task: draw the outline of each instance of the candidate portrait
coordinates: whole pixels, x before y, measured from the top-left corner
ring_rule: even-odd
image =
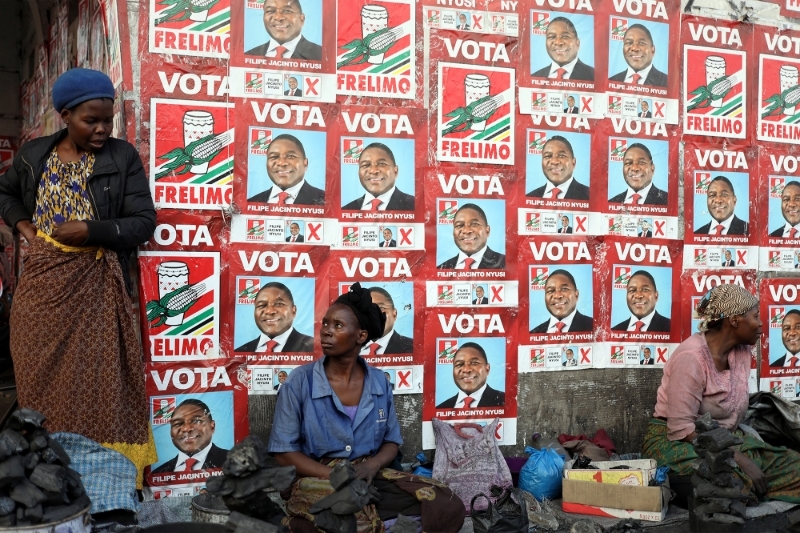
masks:
[[[289,235],[285,239],[286,242],[304,242],[304,237],[301,233],[300,229],[300,225],[296,222],[291,222],[289,228]]]
[[[642,357],[640,360],[640,365],[654,365],[654,360],[652,357],[652,349],[646,346],[643,350]]]
[[[642,100],[640,104],[640,109],[637,114],[637,118],[652,118],[652,114],[649,108],[649,104],[646,100]]]
[[[573,229],[570,223],[570,218],[566,215],[562,215],[560,218],[561,224],[556,233],[567,234],[573,234]]]
[[[464,13],[458,13],[458,22],[456,26],[456,30],[465,30],[465,31],[470,29],[470,25],[468,21],[468,14]]]
[[[668,75],[656,68],[653,61],[657,51],[651,31],[645,25],[638,23],[630,24],[624,35],[622,43],[622,55],[628,68],[609,77],[609,81],[622,82],[630,84],[657,87],[667,87],[668,81]],[[610,67],[613,62],[609,61]]]
[[[486,352],[478,342],[464,342],[455,353],[452,365],[452,378],[458,390],[457,394],[447,399],[435,407],[439,409],[451,408],[458,409],[469,409],[504,406],[505,400],[505,392],[490,387],[487,382],[491,369]],[[499,370],[503,372],[505,368],[501,366]]]
[[[246,51],[245,55],[285,59],[298,59],[320,61],[322,57],[321,46],[309,40],[303,35],[303,31],[306,19],[300,0],[265,0],[263,7],[263,27],[266,33],[262,38],[269,38],[264,42]]]
[[[369,342],[364,345],[361,351],[361,356],[372,356],[384,354],[394,354],[411,353],[413,350],[413,342],[411,338],[404,336],[395,330],[395,325],[397,321],[398,313],[393,297],[386,289],[378,286],[374,286],[369,288],[370,295],[372,300],[386,316],[386,321],[382,337]]]
[[[542,173],[546,179],[545,184],[527,193],[528,197],[555,199],[589,200],[589,187],[579,182],[574,178],[574,173],[577,163],[572,145],[568,139],[560,135],[553,135],[547,140],[542,149],[541,162]]]
[[[609,203],[619,203],[633,205],[651,205],[666,206],[668,202],[667,192],[660,189],[652,182],[656,169],[650,149],[646,145],[637,142],[628,145],[622,159],[622,176],[627,187],[625,191],[621,192],[609,199]]]
[[[284,283],[273,281],[262,285],[255,299],[253,317],[255,324],[260,332],[259,336],[236,348],[237,352],[273,353],[294,352],[309,352],[313,350],[313,338],[298,331],[294,326],[297,310],[292,292]]]
[[[571,348],[567,348],[565,351],[565,361],[562,362],[562,366],[565,367],[578,366],[578,362],[575,356],[574,350]]]
[[[648,219],[641,219],[639,223],[639,230],[637,233],[637,237],[642,238],[652,238],[653,235],[652,230],[652,225]]]
[[[364,191],[363,195],[343,206],[342,210],[361,210],[374,212],[381,211],[413,211],[415,206],[415,198],[399,189],[396,184],[400,168],[397,164],[392,149],[386,144],[379,142],[373,142],[365,147],[360,154],[358,162],[358,175],[359,181]],[[414,168],[404,169],[413,176]],[[343,196],[348,192],[343,190]]]
[[[558,16],[550,20],[545,33],[545,49],[550,60],[549,64],[535,71],[532,75],[533,77],[585,81],[594,81],[594,68],[584,62],[578,57],[581,46],[581,41],[574,23],[568,17]],[[585,56],[592,57],[593,33],[588,39],[589,53]],[[539,50],[532,50],[531,59],[542,57]],[[591,22],[593,17],[581,17],[581,20],[586,19]]]
[[[296,76],[290,76],[287,81],[288,89],[284,91],[284,95],[289,96],[293,96],[297,97],[302,96],[302,91],[298,87],[298,81]]]
[[[485,291],[483,286],[478,285],[474,291],[475,297],[472,301],[472,305],[485,305],[489,303],[485,295]]]
[[[629,313],[629,318],[611,327],[615,331],[642,332],[669,332],[671,325],[670,318],[662,315],[656,310],[659,294],[654,276],[650,272],[643,270],[637,270],[629,278],[625,291],[625,299]]]
[[[169,420],[171,440],[178,452],[176,456],[168,460],[155,469],[150,473],[155,474],[174,472],[187,472],[215,468],[221,468],[227,457],[228,451],[215,445],[212,441],[216,426],[211,412],[207,404],[200,400],[191,397],[182,401],[174,410]]]
[[[726,235],[748,235],[748,222],[739,218],[735,213],[737,198],[731,180],[724,176],[720,175],[712,179],[706,192],[706,201],[708,213],[712,220],[695,231],[695,234]],[[694,208],[698,210],[697,201]],[[743,206],[747,207],[746,201]]]
[[[733,255],[731,250],[725,250],[724,253],[724,259],[722,262],[721,266],[724,267],[732,267],[736,266],[735,260],[733,259]]]
[[[769,237],[793,239],[800,238],[800,182],[794,180],[789,182],[785,185],[781,194],[780,203],[783,220],[783,225],[770,232]]]
[[[557,269],[550,272],[544,286],[544,303],[548,314],[548,318],[529,331],[533,334],[545,333],[550,334],[584,332],[593,332],[593,317],[582,314],[577,308],[580,293],[577,287],[575,279],[572,273],[564,269]],[[531,307],[535,304],[531,298]]]
[[[396,247],[396,239],[393,238],[393,231],[389,228],[384,228],[382,231],[383,240],[380,241],[380,247],[388,248],[391,247]]]
[[[248,198],[247,202],[283,205],[301,204],[306,205],[325,205],[324,191],[309,184],[306,179],[306,174],[309,168],[309,163],[303,143],[296,136],[289,134],[280,134],[271,141],[268,147],[266,155],[266,171],[270,181],[265,191],[254,183],[252,187],[262,191]]]
[[[505,255],[493,250],[487,245],[491,230],[485,211],[478,205],[474,203],[465,203],[457,209],[452,225],[452,235],[454,244],[459,251],[457,255],[436,266],[440,269],[475,270],[482,269],[505,269]]]
[[[578,114],[579,112],[574,96],[567,96],[567,103],[563,111],[568,114]]]
[[[800,353],[800,310],[796,309],[792,309],[785,312],[781,327],[781,339],[785,350],[781,356],[769,363],[769,367],[787,367],[791,368],[800,367],[800,356],[797,355]],[[770,342],[770,346],[777,346],[777,343]]]

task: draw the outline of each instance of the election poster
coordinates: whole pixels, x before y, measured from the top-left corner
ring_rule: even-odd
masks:
[[[524,5],[521,9],[523,29],[520,48],[525,51],[518,65],[519,81],[519,108],[521,114],[575,115],[591,118],[602,118],[607,110],[604,92],[606,77],[606,57],[605,47],[596,45],[603,40],[599,22],[603,15],[594,11],[599,5],[588,1],[568,2],[548,0]]]
[[[518,369],[519,373],[592,368],[598,348],[596,332],[605,321],[603,316],[606,308],[602,305],[600,267],[603,244],[597,237],[569,236],[558,238],[551,236],[538,236],[520,240],[519,257],[519,280],[522,291],[519,326]]]
[[[0,172],[5,173],[6,169],[11,166],[17,150],[18,142],[16,137],[13,137],[4,135],[0,135]]]
[[[311,103],[333,103],[336,99],[336,62],[337,50],[336,37],[337,3],[313,0],[291,3],[280,0],[247,0],[231,4],[231,30],[230,85],[232,95],[247,98],[263,98]],[[359,58],[365,60],[388,43],[389,36],[382,38],[378,35],[367,42],[354,43],[353,53],[360,53]]]
[[[346,8],[338,9],[336,73],[337,79],[337,95],[378,97],[396,99],[414,100],[417,96],[417,48],[416,5],[412,0],[398,0],[376,1],[359,0],[348,4]]]
[[[651,366],[644,360],[654,359],[653,367],[663,367],[671,354],[682,340],[680,281],[682,245],[680,241],[656,239],[643,243],[636,239],[605,237],[605,267],[602,273],[604,293],[609,310],[607,321],[603,326],[605,333],[604,352],[596,354],[595,367],[618,368],[632,366]]]
[[[431,30],[449,30],[452,35],[470,34],[481,35],[503,35],[511,37],[518,37],[520,30],[520,19],[513,2],[499,2],[492,0],[485,2],[476,2],[472,0],[461,2],[453,2],[444,7],[440,1],[437,5],[423,5],[423,17],[426,36],[425,41],[426,47],[429,42]],[[426,4],[434,3],[426,0]]]
[[[545,115],[520,116],[518,130],[520,137],[518,149],[524,152],[524,165],[517,163],[518,172],[525,172],[518,177],[524,184],[524,200],[517,201],[518,234],[523,235],[552,235],[589,234],[598,227],[590,223],[590,217],[595,198],[600,199],[599,174],[596,170],[600,163],[592,148],[592,140],[597,122],[578,117],[553,117]]]
[[[759,238],[758,215],[761,208],[758,200],[762,195],[757,194],[758,180],[756,148],[751,146],[728,144],[724,146],[699,142],[684,142],[684,213],[685,231],[684,268],[734,268],[755,269],[758,263],[756,255]]]
[[[787,144],[800,144],[800,127],[795,124],[800,118],[800,111],[796,108],[800,100],[800,33],[757,24],[754,28],[754,46],[758,54],[758,86],[756,114],[755,118],[757,139]]]
[[[594,167],[595,183],[606,195],[599,204],[602,215],[602,227],[607,234],[641,239],[660,238],[678,238],[678,143],[677,127],[652,122],[612,118],[600,123],[594,135],[594,154],[597,160]]]
[[[516,348],[513,332],[516,328],[515,311],[507,308],[481,309],[434,308],[425,315],[425,375],[422,415],[422,449],[433,449],[436,445],[431,421],[434,417],[451,424],[476,423],[484,426],[498,417],[499,421],[495,436],[499,445],[512,445],[516,443],[517,389],[517,374],[513,359]]]
[[[244,365],[240,360],[218,360],[148,364],[145,369],[147,394],[150,411],[150,422],[159,460],[145,469],[144,497],[148,500],[182,496],[194,496],[203,492],[209,478],[222,475],[222,466],[230,449],[249,434],[248,423],[247,377]]]
[[[681,90],[684,134],[735,139],[746,139],[748,135],[747,123],[749,110],[748,89],[752,90],[752,81],[748,79],[749,71],[748,54],[752,54],[752,25],[738,22],[684,15],[681,19],[682,31],[683,79]]]
[[[678,14],[681,3],[675,0],[659,0],[652,2],[642,2],[631,0],[616,0],[611,3],[605,3],[599,8],[602,14],[597,30],[601,34],[598,41],[600,49],[607,54],[607,69],[602,78],[607,79],[606,100],[606,115],[624,118],[634,118],[669,124],[678,124],[679,108],[679,37],[680,27]]]
[[[234,129],[231,119],[233,105],[228,103],[194,100],[174,100],[154,98],[150,100],[150,144],[149,171],[151,190],[157,208],[184,209],[217,209],[231,204],[232,198]]]
[[[775,0],[775,4],[776,3],[780,4],[780,15],[784,17],[793,18],[795,19],[800,18],[800,2],[797,0]]]
[[[760,284],[760,317],[765,326],[761,337],[760,390],[770,392],[785,399],[794,400],[800,396],[800,332],[800,304],[798,300],[799,285],[796,278],[764,278]]]
[[[148,32],[149,44],[147,48],[151,54],[165,54],[206,58],[229,58],[230,48],[231,0],[203,0],[191,2],[165,2],[158,0],[149,0],[142,3],[140,16],[148,21]]]
[[[697,306],[702,298],[718,285],[731,284],[739,285],[755,295],[757,291],[756,270],[722,269],[710,270],[690,269],[684,270],[681,276],[682,298],[682,306],[690,305],[691,312],[683,312],[683,331],[682,338],[686,338],[699,331],[700,318],[696,312]]]
[[[344,251],[332,252],[330,258],[330,302],[348,292],[353,283],[358,282],[364,288],[369,289],[373,301],[386,315],[385,328],[381,337],[365,344],[360,354],[371,365],[383,370],[394,394],[419,394],[423,393],[424,371],[424,327],[424,283],[421,276],[424,252],[404,252],[379,250],[369,254],[355,254]]]
[[[759,269],[763,271],[796,271],[800,266],[800,168],[798,164],[798,153],[794,147],[765,144],[759,147],[759,181],[758,190],[767,193],[760,195],[760,204],[762,223],[760,228]]]

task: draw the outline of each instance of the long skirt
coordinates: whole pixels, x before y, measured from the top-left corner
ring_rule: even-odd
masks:
[[[138,486],[145,466],[156,461],[157,457],[149,425],[142,353],[135,329],[133,313],[116,253],[96,248],[77,248],[63,245],[41,234],[30,243],[24,262],[24,268],[13,302],[10,320],[10,343],[16,378],[19,405],[41,411],[45,416],[48,431],[78,433],[123,454],[134,463],[139,473]]]
[[[463,525],[465,513],[464,505],[459,497],[453,494],[448,486],[433,479],[416,476],[391,469],[380,469],[372,482],[381,494],[380,510],[370,504],[356,514],[358,533],[385,533],[381,510],[392,508],[404,514],[410,514],[407,505],[417,502],[422,521],[422,532],[457,533]],[[308,510],[318,501],[334,492],[328,479],[306,477],[296,480],[292,487],[286,505],[288,516],[282,521],[292,533],[317,533],[321,531],[313,523],[314,516]],[[325,464],[332,467],[343,461],[343,459],[333,459]],[[356,459],[352,462],[356,464],[364,459]]]
[[[768,491],[765,498],[793,503],[800,503],[800,453],[790,449],[770,445],[742,432],[737,429],[732,433],[737,437],[743,439],[744,443],[738,447],[739,451],[754,461],[766,477]],[[670,466],[670,475],[693,475],[692,465],[698,457],[690,443],[679,441],[670,441],[667,437],[667,423],[659,419],[651,419],[646,432],[642,450],[643,457],[655,459],[659,466]],[[752,493],[753,483],[738,466],[734,471],[744,484],[744,493]]]

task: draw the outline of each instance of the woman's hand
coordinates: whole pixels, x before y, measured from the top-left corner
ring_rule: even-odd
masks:
[[[16,224],[16,228],[29,243],[36,237],[37,233],[37,229],[30,220],[21,220]]]
[[[69,221],[64,223],[56,225],[51,233],[51,237],[62,244],[70,246],[80,246],[84,244],[88,238],[88,225],[83,221]]]
[[[767,493],[768,488],[766,478],[762,470],[748,457],[740,452],[736,451],[734,455],[734,460],[744,473],[753,483],[754,490],[758,496],[762,496]]]
[[[354,466],[356,474],[356,479],[364,479],[369,486],[377,473],[383,466],[373,457],[372,457]]]

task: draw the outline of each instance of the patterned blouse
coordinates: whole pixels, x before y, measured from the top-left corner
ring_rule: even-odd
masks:
[[[59,158],[55,147],[47,160],[37,194],[37,206],[32,221],[36,228],[49,235],[57,224],[74,220],[93,220],[95,217],[87,188],[87,179],[91,175],[95,161],[95,154],[85,152],[80,161],[64,163]]]

